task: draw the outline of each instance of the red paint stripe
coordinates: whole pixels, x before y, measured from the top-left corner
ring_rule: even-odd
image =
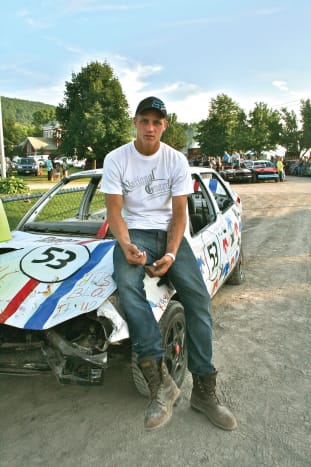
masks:
[[[34,279],[30,279],[20,290],[12,299],[2,313],[0,313],[0,323],[2,324],[10,317],[14,314],[19,306],[35,288],[39,283],[40,282]]]
[[[105,238],[106,235],[109,227],[109,224],[107,218],[103,223],[102,225],[99,229],[96,235],[96,238],[99,239]]]

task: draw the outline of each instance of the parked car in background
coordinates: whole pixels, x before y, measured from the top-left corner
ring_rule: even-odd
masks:
[[[284,161],[284,166],[285,174],[288,175],[293,175],[294,169],[294,167],[298,166],[299,160],[297,159],[289,160],[289,159]]]
[[[104,195],[100,190],[102,169],[73,173],[61,180],[42,196],[23,218],[12,235],[12,240],[0,242],[0,269],[2,273],[0,284],[0,372],[22,374],[52,371],[60,383],[88,384],[93,385],[102,383],[105,370],[125,355],[127,359],[132,355],[129,344],[129,334],[125,316],[119,304],[118,293],[113,277],[113,252],[115,241],[107,223]],[[244,281],[242,249],[242,217],[240,200],[218,173],[208,168],[192,167],[193,192],[188,195],[188,214],[185,235],[192,249],[211,297],[226,283],[240,284]],[[184,311],[173,285],[165,278],[150,278],[147,274],[144,279],[146,294],[162,331],[167,367],[178,385],[182,385],[187,365],[186,333]],[[139,392],[146,395],[149,389],[134,356],[132,357],[133,380]]]
[[[86,163],[86,159],[80,159],[74,158],[72,162],[72,166],[76,168],[85,169]]]
[[[252,182],[253,176],[253,174],[251,170],[244,165],[244,162],[241,162],[240,167],[237,167],[227,168],[220,171],[221,176],[227,181],[231,183],[248,183]]]
[[[301,160],[297,160],[295,164],[291,165],[290,169],[290,173],[291,175],[300,176],[311,176],[311,160],[309,159],[299,159]]]
[[[11,164],[13,172],[15,170],[17,170],[17,166],[19,161],[20,161],[20,156],[15,155],[15,156],[12,157]]]
[[[280,182],[278,171],[275,165],[271,161],[265,160],[251,160],[243,162],[245,166],[252,171],[253,182],[267,181],[271,181]]]
[[[22,157],[18,160],[16,169],[18,174],[21,175],[33,174],[37,176],[39,173],[39,165],[37,161],[34,158],[30,157]]]

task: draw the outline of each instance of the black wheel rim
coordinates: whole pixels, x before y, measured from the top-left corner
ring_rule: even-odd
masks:
[[[164,345],[166,350],[165,359],[168,370],[171,375],[177,384],[182,381],[184,373],[186,362],[187,353],[186,349],[185,332],[185,324],[184,319],[179,317],[175,317],[170,324],[166,331],[164,338]]]

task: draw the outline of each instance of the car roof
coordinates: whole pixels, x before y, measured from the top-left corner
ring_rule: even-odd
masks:
[[[207,167],[199,167],[191,166],[190,169],[191,174],[200,173],[208,173],[212,174],[216,172],[214,169]]]

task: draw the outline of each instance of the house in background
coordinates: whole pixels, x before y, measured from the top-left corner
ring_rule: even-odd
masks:
[[[23,154],[27,156],[40,154],[41,155],[52,155],[57,153],[58,147],[60,143],[61,135],[61,129],[57,121],[53,121],[43,126],[43,137],[27,137],[21,144]]]

